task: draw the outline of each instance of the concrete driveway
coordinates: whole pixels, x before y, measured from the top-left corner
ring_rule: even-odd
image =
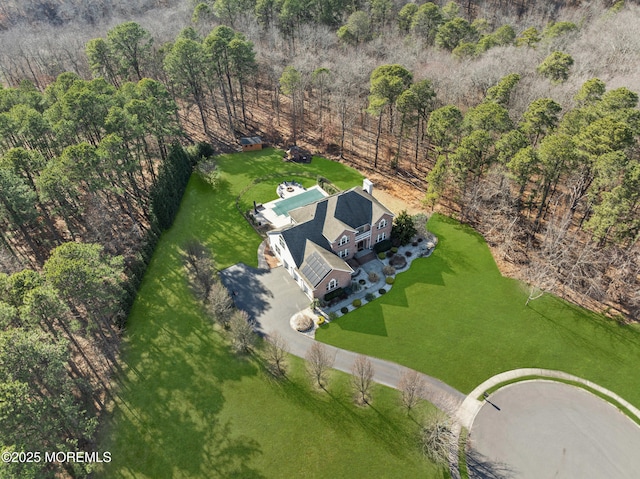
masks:
[[[502,478],[571,479],[578,478],[601,479],[640,478],[640,427],[607,402],[580,388],[553,381],[533,381],[513,384],[495,392],[488,398],[494,405],[485,402],[472,425],[470,439],[471,450],[468,456],[470,477],[495,479]]]
[[[223,283],[232,294],[237,308],[245,310],[256,323],[256,329],[262,335],[279,332],[289,344],[290,353],[303,357],[312,340],[292,329],[289,325],[290,318],[296,313],[308,307],[311,301],[300,289],[296,283],[283,267],[279,267],[271,269],[258,269],[239,263],[220,272],[220,276]]]
[[[287,342],[288,353],[304,358],[314,339],[293,330],[290,326],[290,319],[295,313],[308,307],[311,301],[299,288],[284,268],[278,267],[270,270],[253,268],[240,263],[232,266],[220,272],[221,280],[233,295],[237,307],[248,312],[256,322],[256,329],[262,334],[279,333]],[[436,378],[421,374],[427,385],[425,398],[449,414],[453,414],[465,398],[463,394]],[[396,389],[400,377],[406,368],[395,363],[377,358],[369,357],[374,367],[374,381]],[[334,347],[329,345],[325,345],[329,352],[335,356],[333,368],[350,373],[358,353]]]

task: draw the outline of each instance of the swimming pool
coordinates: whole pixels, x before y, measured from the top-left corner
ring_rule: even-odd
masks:
[[[288,214],[289,211],[307,205],[325,197],[322,192],[315,188],[303,192],[297,195],[282,200],[275,204],[272,209],[276,214],[280,216]]]

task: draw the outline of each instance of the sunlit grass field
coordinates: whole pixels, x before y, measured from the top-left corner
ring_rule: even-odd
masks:
[[[398,392],[376,385],[371,408],[354,406],[346,373],[333,372],[328,392],[317,392],[308,384],[301,359],[291,358],[288,380],[274,381],[255,357],[240,359],[232,353],[223,334],[214,329],[188,289],[180,257],[180,246],[193,237],[204,242],[211,250],[220,269],[240,261],[256,266],[256,251],[261,239],[235,209],[236,196],[255,178],[282,172],[302,171],[325,176],[344,189],[361,183],[361,175],[343,165],[317,158],[309,166],[283,163],[278,150],[222,156],[219,160],[223,182],[215,192],[194,175],[189,184],[173,227],[162,235],[128,319],[122,354],[124,372],[116,381],[113,411],[101,435],[100,449],[110,451],[113,460],[98,471],[101,478],[347,478],[356,477],[401,478],[416,477],[435,478],[448,477],[448,473],[428,462],[421,454],[417,439],[420,420],[434,408],[426,402],[409,417],[399,406]],[[246,194],[246,201],[264,202],[276,198],[276,185],[288,177],[260,183]],[[297,181],[315,183],[305,176]]]
[[[317,340],[347,349],[391,360],[434,376],[466,393],[493,375],[510,369],[536,367],[561,370],[595,382],[615,392],[635,405],[640,407],[640,375],[636,372],[640,361],[640,331],[566,302],[552,295],[545,295],[525,306],[528,293],[521,282],[502,277],[483,238],[472,229],[444,216],[433,215],[427,226],[439,237],[439,243],[431,257],[415,260],[407,271],[399,274],[391,291],[373,302],[340,318],[317,332]]]

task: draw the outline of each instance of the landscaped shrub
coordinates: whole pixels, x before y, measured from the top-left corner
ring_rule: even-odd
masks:
[[[366,284],[366,280],[362,279],[361,279],[357,282],[361,285],[365,285]]]
[[[294,321],[295,329],[300,332],[307,331],[313,327],[313,322],[312,318],[306,315],[299,315]]]
[[[406,257],[408,257],[412,256],[412,252],[410,251],[406,251],[405,254]]]
[[[348,313],[348,309],[345,305],[345,307],[342,307],[341,310],[340,310],[342,314],[344,314]]]
[[[379,242],[375,244],[374,243],[373,249],[375,253],[385,252],[391,248],[392,244],[390,239],[386,239],[384,240]]]
[[[344,292],[343,288],[336,288],[336,289],[328,293],[324,296],[324,301],[328,302],[332,300],[333,299],[340,297]]]
[[[379,276],[374,272],[370,272],[368,276],[369,281],[373,283],[377,282],[379,280]]]
[[[386,252],[386,257],[389,258],[390,258],[395,254],[390,250]]]
[[[378,259],[382,260],[385,259],[386,255],[384,252],[381,252],[377,254],[378,258]]]
[[[378,290],[378,293],[381,295],[385,294],[387,291],[383,288],[382,288]]]
[[[197,165],[195,169],[202,179],[207,183],[214,189],[218,186],[220,179],[220,173],[217,167],[216,161],[210,158],[201,158]]]
[[[394,247],[391,248],[391,252],[394,254],[398,252],[398,248],[394,246]]]
[[[352,305],[357,308],[358,307],[362,306],[360,305],[362,304],[360,299],[355,299],[354,301],[353,299]]]
[[[413,241],[412,244],[413,248],[414,247],[418,246],[418,241]]]
[[[372,293],[367,293],[365,296],[366,301],[369,302],[373,301],[375,299],[375,295]]]
[[[406,258],[402,255],[397,255],[397,254],[392,257],[390,261],[390,265],[394,266],[396,269],[400,269],[405,267],[407,263]]]
[[[396,271],[394,267],[390,265],[385,265],[382,270],[385,275],[388,276],[394,275],[396,272]]]
[[[388,277],[386,277],[385,282],[390,285],[394,283],[394,278],[390,276]]]
[[[405,211],[402,211],[395,217],[391,237],[401,245],[407,245],[417,233],[413,218]]]

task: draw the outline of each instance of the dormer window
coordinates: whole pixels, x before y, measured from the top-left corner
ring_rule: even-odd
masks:
[[[378,229],[382,229],[386,227],[387,226],[387,222],[386,219],[382,218],[378,224]]]
[[[341,246],[347,244],[349,241],[349,237],[345,235],[343,236],[342,236],[339,242],[340,247]]]

